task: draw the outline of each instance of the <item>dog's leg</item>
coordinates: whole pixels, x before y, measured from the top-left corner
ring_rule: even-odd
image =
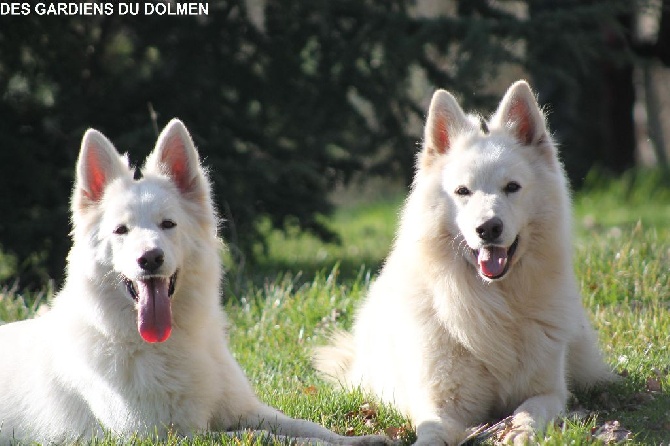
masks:
[[[297,439],[305,442],[323,445],[331,444],[336,445],[390,445],[395,443],[387,437],[374,435],[352,437],[339,435],[311,421],[291,418],[268,406],[262,404],[258,406],[257,411],[241,420],[239,427],[256,430],[265,430],[275,435]]]
[[[416,421],[416,430],[417,440],[413,446],[456,446],[465,435],[465,426],[449,416],[442,416],[434,415],[429,417],[427,416],[421,421]]]
[[[417,440],[415,446],[457,446],[465,436],[466,430],[466,426],[455,417],[450,411],[453,407],[446,407],[439,408],[434,404],[433,400],[425,385],[417,388],[409,411],[411,420],[416,427]]]
[[[230,351],[224,348],[221,353],[221,370],[225,370],[227,374],[221,375],[221,379],[228,384],[217,411],[211,418],[209,428],[215,430],[229,431],[240,429],[246,429],[256,431],[266,431],[273,435],[294,438],[301,444],[338,445],[377,445],[394,444],[391,440],[383,436],[373,436],[347,437],[338,435],[322,426],[310,421],[290,418],[279,411],[259,401],[238,363],[234,359]]]
[[[598,345],[597,335],[595,331],[588,320],[584,311],[580,309],[582,316],[582,321],[580,325],[578,334],[569,346],[568,363],[568,373],[571,386],[578,389],[587,389],[596,385],[616,381],[617,377],[603,359],[603,355]]]

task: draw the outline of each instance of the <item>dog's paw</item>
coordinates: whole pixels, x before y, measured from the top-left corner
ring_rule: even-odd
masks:
[[[413,444],[413,446],[456,446],[460,444],[453,436],[447,436],[446,431],[444,434],[438,435],[418,435],[416,440]]]
[[[533,430],[527,426],[522,426],[518,427],[515,427],[508,431],[501,440],[502,443],[505,444],[517,446],[524,446],[529,445],[536,444],[536,439],[535,434]]]
[[[512,417],[509,417],[501,422],[505,426],[497,433],[496,444],[501,444],[519,446],[523,446],[536,444],[535,430],[533,428],[532,419],[529,419],[524,412],[523,414],[518,414]]]

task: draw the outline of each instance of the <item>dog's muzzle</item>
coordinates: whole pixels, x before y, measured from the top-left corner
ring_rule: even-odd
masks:
[[[486,245],[478,249],[473,249],[472,252],[480,275],[486,279],[491,280],[495,280],[500,279],[505,276],[509,269],[511,262],[519,243],[519,237],[517,236],[512,244],[508,248],[496,245]]]
[[[178,272],[175,272],[171,277],[153,276],[147,276],[134,281],[123,276],[123,281],[129,294],[136,301],[138,331],[145,341],[151,343],[167,341],[171,333],[172,324],[171,299],[175,291]]]
[[[128,292],[133,299],[137,302],[139,298],[138,290],[133,281],[126,277],[127,276],[122,276],[122,280],[125,285]],[[169,278],[168,287],[168,297],[172,297],[174,293],[177,277],[178,272],[176,272]],[[140,279],[140,281],[149,281],[153,279],[153,277],[149,277],[148,279]]]

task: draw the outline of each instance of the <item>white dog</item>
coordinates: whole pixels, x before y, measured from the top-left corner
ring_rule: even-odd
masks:
[[[565,408],[569,385],[588,386],[613,378],[598,349],[594,332],[583,308],[572,266],[570,201],[565,176],[542,114],[527,83],[520,81],[510,87],[484,131],[477,116],[466,116],[452,95],[442,89],[433,95],[425,129],[425,139],[411,193],[406,202],[394,247],[356,317],[352,334],[337,333],[331,346],[318,349],[315,366],[334,380],[350,388],[358,386],[397,406],[416,426],[419,445],[458,445],[471,426],[512,415],[513,428],[508,430],[506,440],[522,443],[532,437],[534,429],[541,429]]]
[[[67,278],[63,290],[55,297],[52,309],[39,318],[0,326],[0,442],[18,441],[56,443],[90,439],[110,433],[127,438],[134,435],[165,435],[169,431],[187,435],[203,431],[246,428],[271,430],[275,434],[293,437],[315,437],[337,444],[384,444],[384,437],[341,437],[312,422],[292,419],[261,403],[227,347],[227,322],[220,305],[220,244],[208,180],[186,127],[175,119],[163,130],[143,169],[143,178],[135,181],[128,163],[102,134],[92,129],[85,132],[77,166],[77,176],[71,204],[73,219],[73,246],[68,258]]]

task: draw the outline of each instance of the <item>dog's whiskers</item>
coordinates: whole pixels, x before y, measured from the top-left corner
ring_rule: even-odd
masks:
[[[462,235],[462,234],[458,233],[458,234],[450,238],[450,244],[454,251],[465,257],[469,255],[471,249]]]

